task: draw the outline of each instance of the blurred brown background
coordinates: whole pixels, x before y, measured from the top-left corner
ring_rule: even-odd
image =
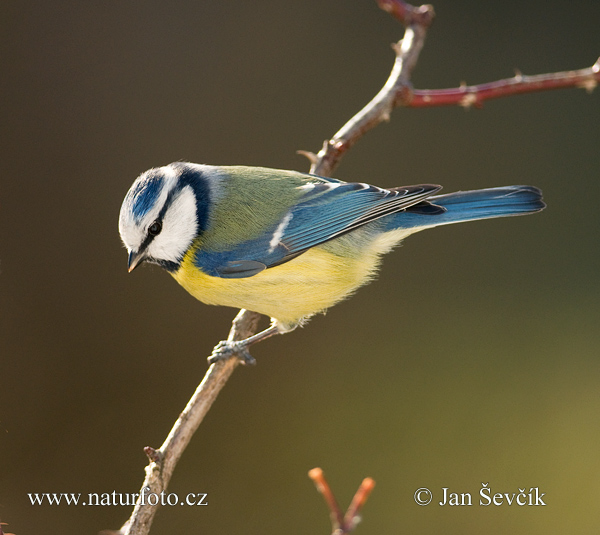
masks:
[[[444,184],[445,191],[525,183],[543,188],[549,209],[534,216],[457,225],[421,233],[386,258],[379,280],[298,331],[254,348],[258,367],[237,370],[177,467],[170,492],[207,492],[210,506],[162,508],[152,533],[329,534],[328,512],[305,473],[314,466],[322,466],[344,508],[363,476],[378,481],[357,533],[579,533],[597,533],[600,427],[599,231],[600,95],[572,89],[489,102],[482,111],[459,109],[399,110],[347,154],[335,176],[389,186],[427,182]],[[0,357],[0,519],[17,535],[52,533],[83,534],[120,526],[130,513],[130,507],[31,506],[27,492],[138,492],[146,462],[143,445],[159,446],[205,371],[212,346],[227,333],[235,311],[197,303],[159,268],[146,267],[129,276],[116,225],[123,196],[140,171],[177,160],[219,164],[243,164],[309,170],[297,149],[315,150],[380,89],[394,61],[389,44],[402,36],[401,26],[370,1],[310,0],[300,2],[132,1],[8,1],[1,2]],[[588,67],[599,57],[600,3],[594,0],[485,2],[436,0],[437,16],[414,76],[416,88],[439,88],[511,77],[516,67],[528,74]],[[478,506],[482,481],[498,493],[539,486],[547,507]],[[442,487],[473,494],[473,507],[439,507]],[[412,498],[418,487],[432,488],[435,503],[419,508]]]

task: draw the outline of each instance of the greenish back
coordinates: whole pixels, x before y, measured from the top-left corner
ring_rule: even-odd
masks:
[[[227,166],[222,168],[225,179],[222,185],[222,196],[215,205],[209,217],[208,231],[200,238],[199,247],[219,251],[228,249],[231,245],[256,238],[280,221],[304,193],[298,187],[309,183],[324,182],[318,177],[293,171],[241,166]]]

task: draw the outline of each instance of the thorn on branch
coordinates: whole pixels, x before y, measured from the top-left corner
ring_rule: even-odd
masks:
[[[150,461],[158,463],[160,463],[162,459],[162,455],[160,451],[153,448],[149,446],[145,446],[147,447],[144,447],[144,453],[146,454]]]
[[[478,106],[477,98],[475,94],[471,93],[466,93],[459,102],[458,105],[464,108],[465,109],[469,109],[474,106],[478,107],[482,107],[481,103]]]
[[[402,39],[397,42],[391,43],[391,45],[390,45],[392,49],[395,53],[396,55],[400,55],[402,52]]]
[[[585,91],[589,94],[591,94],[597,86],[598,82],[594,77],[590,77],[589,79],[584,80],[580,82],[577,86],[579,88],[585,89]]]
[[[317,155],[314,153],[310,151],[301,150],[297,150],[296,153],[300,155],[304,156],[310,161],[311,165],[317,163],[318,159]]]
[[[515,76],[514,78],[517,83],[522,82],[523,78],[523,75],[519,68],[515,68]]]
[[[332,524],[332,535],[346,535],[352,532],[356,527],[360,521],[359,513],[366,502],[375,485],[375,481],[371,478],[365,478],[354,496],[345,514],[343,514],[332,491],[325,477],[321,468],[313,468],[308,474],[315,484],[316,488],[323,496],[326,503],[330,510],[330,516]]]

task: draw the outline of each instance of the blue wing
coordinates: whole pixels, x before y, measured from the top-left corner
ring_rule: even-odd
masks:
[[[196,257],[196,265],[210,275],[226,278],[242,278],[252,276],[267,268],[287,262],[310,248],[339,236],[377,219],[413,207],[416,212],[445,211],[423,201],[440,190],[441,186],[429,184],[388,189],[384,189],[366,184],[328,180],[324,183],[309,183],[299,188],[303,193],[298,202],[278,221],[264,231],[260,237],[237,245],[232,250],[215,252],[201,250]]]

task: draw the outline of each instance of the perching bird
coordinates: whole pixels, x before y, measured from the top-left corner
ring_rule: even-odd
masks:
[[[409,235],[426,228],[463,221],[534,213],[544,208],[540,190],[531,186],[512,186],[435,195],[442,186],[426,184],[386,189],[363,183],[352,183],[291,171],[239,166],[222,167],[179,162],[148,170],[137,178],[125,197],[120,212],[119,231],[129,254],[129,272],[144,261],[161,265],[191,294],[204,303],[246,309],[270,316],[273,322],[268,329],[239,342],[220,342],[210,361],[236,354],[247,363],[255,362],[248,351],[249,346],[274,334],[291,331],[311,316],[325,310],[345,298],[372,279],[379,267],[381,257]]]

